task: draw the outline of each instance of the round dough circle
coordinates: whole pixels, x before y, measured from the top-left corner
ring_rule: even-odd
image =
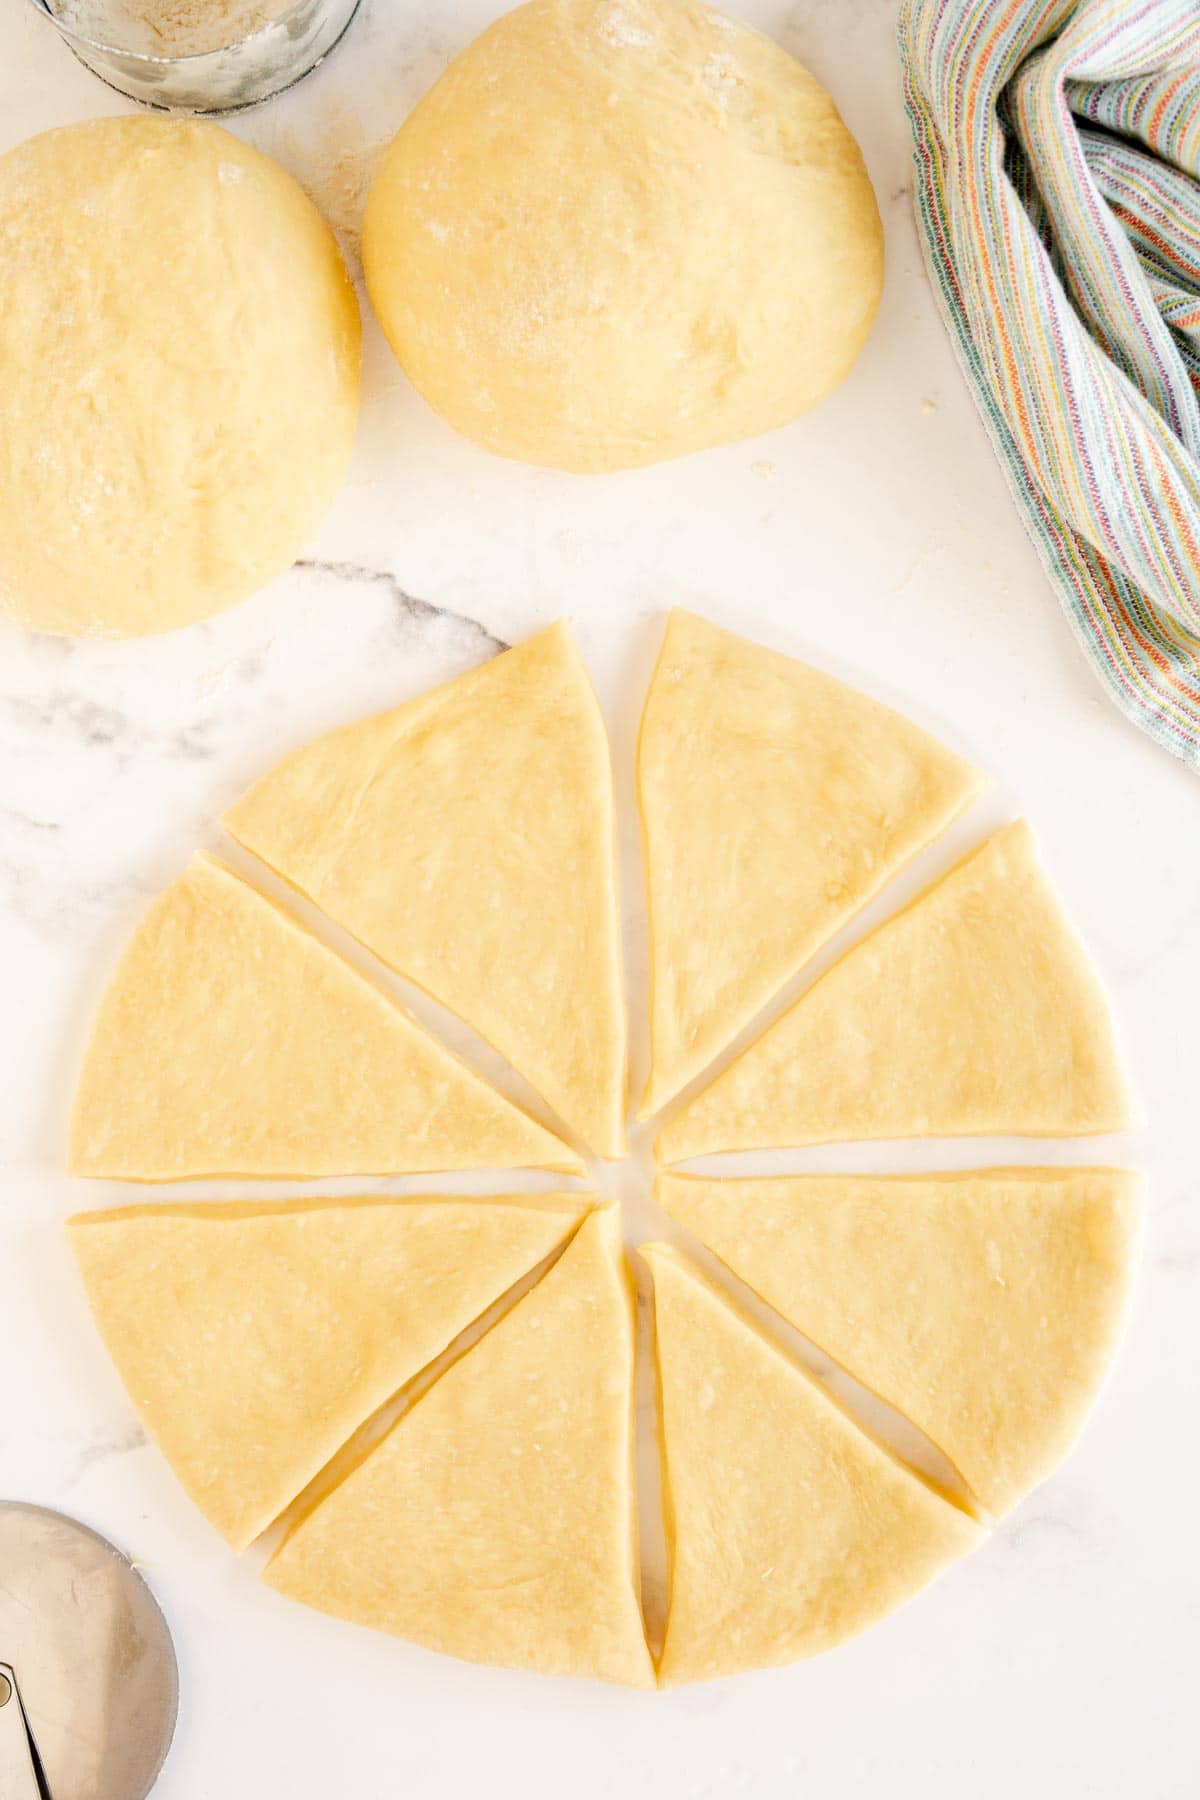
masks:
[[[166,631],[209,616],[240,600],[290,565],[330,501],[346,467],[357,415],[361,334],[356,298],[331,232],[297,184],[276,163],[210,123],[134,116],[63,128],[32,139],[0,159],[0,378],[5,428],[0,439],[0,603],[34,630],[121,637]]]
[[[458,431],[499,454],[578,472],[644,465],[761,433],[811,408],[843,378],[866,340],[882,283],[882,234],[875,198],[857,146],[820,84],[778,45],[734,20],[689,0],[534,0],[503,17],[451,64],[394,139],[368,198],[363,259],[371,298],[394,352],[419,391]]]

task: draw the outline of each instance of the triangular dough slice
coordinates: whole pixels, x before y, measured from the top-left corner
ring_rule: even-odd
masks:
[[[652,1066],[641,1117],[656,1111],[701,1072],[816,950],[966,807],[985,784],[979,773],[905,718],[824,673],[677,610],[672,613],[642,717],[638,763],[652,947]]]
[[[824,1387],[772,1345],[674,1250],[657,1244],[642,1250],[653,1272],[668,1537],[671,1555],[670,1605],[659,1677],[666,1686],[749,1671],[820,1653],[869,1627],[915,1594],[948,1564],[981,1541],[982,1530],[855,1425]]]
[[[420,1199],[141,1206],[75,1216],[68,1227],[97,1325],[141,1417],[193,1500],[236,1549],[243,1549],[277,1517],[362,1423],[572,1232],[586,1203],[564,1195],[532,1200],[518,1196],[496,1200]]]
[[[602,1157],[623,1155],[626,1088],[625,1022],[619,946],[612,776],[607,736],[597,701],[566,626],[560,622],[531,640],[393,711],[323,736],[284,760],[234,807],[224,820],[231,833],[389,965],[453,1011],[507,1058],[583,1141]]]
[[[650,1685],[653,1678],[640,1615],[633,1468],[633,1321],[615,1211],[609,1207],[587,1219],[560,1260],[531,1292],[440,1378],[350,1475],[294,1529],[266,1570],[271,1586],[304,1603],[471,1661]]]
[[[222,866],[201,855],[144,914],[99,1009],[76,1097],[68,1158],[72,1174],[152,1181],[223,1175],[290,1178],[518,1166],[579,1173],[583,1165],[571,1150],[455,1059],[400,1008],[280,909]]]
[[[658,1184],[659,1202],[787,1320],[860,1381],[913,1421],[949,1457],[985,1508],[999,1515],[1050,1472],[1074,1442],[1111,1361],[1123,1324],[1135,1260],[1139,1180],[1129,1171],[1086,1169],[1018,1169],[910,1177],[813,1176],[717,1181],[665,1176]]]
[[[1132,1120],[1105,994],[1038,862],[1030,827],[1020,821],[1003,830],[852,949],[663,1129],[656,1150],[666,1164],[713,1152],[848,1140],[983,1135],[1083,1135],[1124,1130]]]

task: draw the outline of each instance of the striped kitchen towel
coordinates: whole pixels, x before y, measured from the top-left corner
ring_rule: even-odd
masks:
[[[1026,523],[1078,636],[1119,705],[1159,743],[1200,770],[1200,0],[902,0],[899,31],[924,251],[934,291]]]

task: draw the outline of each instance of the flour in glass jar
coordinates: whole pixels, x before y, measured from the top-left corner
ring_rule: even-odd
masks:
[[[160,57],[181,57],[212,52],[241,41],[288,11],[293,0],[49,0],[50,7],[66,26],[92,41],[117,49]]]

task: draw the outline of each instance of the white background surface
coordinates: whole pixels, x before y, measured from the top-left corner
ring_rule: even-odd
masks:
[[[422,407],[369,325],[363,420],[352,473],[304,567],[217,622],[163,640],[106,647],[35,639],[0,621],[0,1164],[0,1493],[65,1507],[111,1536],[144,1562],[175,1626],[185,1696],[177,1741],[158,1791],[164,1800],[500,1795],[645,1796],[1089,1796],[1167,1800],[1200,1792],[1194,1710],[1198,1627],[1200,1251],[1195,1145],[1200,1044],[1200,784],[1123,721],[1102,695],[1040,575],[950,356],[919,266],[889,0],[741,0],[739,10],[799,54],[832,88],[865,148],[887,225],[890,275],[880,325],[849,382],[817,415],[769,439],[625,477],[576,479],[500,463],[458,440]],[[1126,1156],[1152,1175],[1144,1268],[1131,1335],[1100,1409],[1067,1466],[1004,1522],[988,1546],[900,1615],[842,1651],[806,1666],[657,1698],[467,1667],[302,1611],[259,1586],[255,1554],[237,1561],[177,1491],[95,1341],[60,1228],[67,1211],[108,1197],[62,1178],[64,1120],[90,1009],[139,910],[199,844],[218,844],[218,811],[287,746],[448,676],[567,610],[609,713],[626,809],[633,731],[664,608],[679,601],[852,678],[939,731],[1000,778],[998,792],[923,864],[925,875],[1018,806],[1033,818],[1048,862],[1112,988],[1151,1126],[1135,1142],[1084,1147],[1083,1160]],[[232,124],[305,180],[355,253],[354,226],[377,147],[454,52],[501,8],[491,0],[368,0],[350,38],[298,91]],[[122,109],[20,0],[0,6],[0,149],[46,127]],[[627,866],[636,1080],[643,1055],[636,865]],[[808,1166],[919,1167],[911,1148],[810,1156]],[[967,1145],[927,1154],[944,1165],[1040,1155],[1036,1147]],[[634,1164],[608,1181],[635,1195],[642,1177]],[[628,1213],[634,1238],[647,1217],[640,1200]]]

